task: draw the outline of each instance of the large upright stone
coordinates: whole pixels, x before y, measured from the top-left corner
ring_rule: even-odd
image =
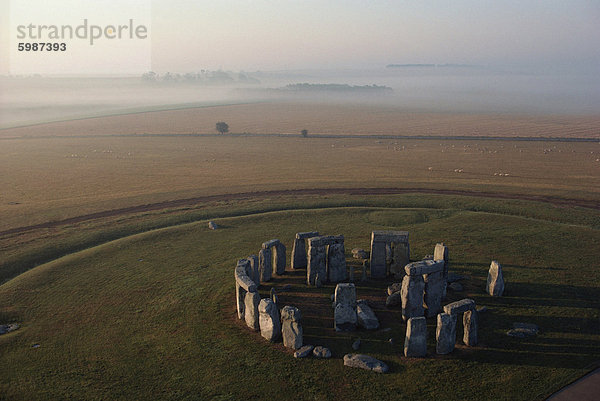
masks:
[[[340,303],[336,305],[334,313],[334,327],[336,331],[352,331],[356,329],[357,319],[357,313],[356,308],[349,305]]]
[[[478,339],[478,313],[475,309],[467,311],[463,314],[463,324],[464,328],[463,341],[465,345],[469,346],[473,346],[477,345]]]
[[[251,273],[250,278],[254,281],[257,286],[260,285],[260,274],[259,263],[259,259],[257,255],[250,255],[247,259],[249,260],[250,264],[250,269]]]
[[[281,326],[279,312],[274,302],[270,299],[262,299],[259,304],[258,311],[259,309],[259,323],[261,334],[261,336],[270,341],[276,341],[281,335]]]
[[[262,248],[259,252],[259,273],[261,282],[267,282],[271,280],[272,274],[272,253],[270,248]]]
[[[307,267],[307,259],[306,244],[305,240],[309,238],[318,236],[320,234],[317,232],[304,232],[300,233],[297,233],[295,238],[294,243],[292,250],[291,263],[291,269],[303,269]]]
[[[386,246],[385,242],[372,242],[371,248],[370,267],[370,274],[371,278],[385,278],[386,274]]]
[[[274,256],[275,262],[274,271],[277,275],[281,275],[285,274],[286,260],[286,247],[279,241],[274,247]]]
[[[498,262],[494,260],[491,263],[488,274],[486,287],[486,291],[489,295],[494,296],[502,296],[504,289],[504,281],[503,277],[502,268]]]
[[[394,270],[402,269],[404,262],[408,262],[410,255],[408,236],[408,232],[402,231],[373,231],[371,239],[371,258],[370,262],[371,278],[385,278],[388,272],[388,266],[394,266]]]
[[[354,307],[356,304],[356,286],[352,283],[341,283],[336,285],[334,296],[334,300],[336,305],[340,303],[350,305]]]
[[[456,331],[457,315],[451,315],[444,313],[437,314],[436,343],[436,352],[439,354],[447,354],[453,351],[455,347],[456,337]]]
[[[403,242],[391,242],[392,260],[390,266],[390,274],[399,279],[403,278],[405,273],[404,268],[410,261],[408,256],[409,252],[407,244]]]
[[[425,317],[421,316],[422,317],[413,317],[408,319],[404,347],[404,353],[406,357],[422,357],[426,356],[427,350],[427,329]]]
[[[347,269],[345,255],[345,249],[343,243],[335,243],[328,246],[327,264],[328,278],[330,283],[335,283],[343,281],[347,279]]]
[[[259,330],[259,317],[258,306],[260,302],[260,295],[256,292],[247,292],[245,296],[245,311],[244,315],[247,326],[254,330]]]
[[[283,345],[288,348],[297,349],[301,348],[303,344],[303,330],[300,322],[301,318],[301,313],[299,309],[291,306],[286,306],[281,310],[282,330]]]
[[[308,239],[308,255],[307,278],[307,285],[317,285],[316,280],[318,275],[321,281],[322,279],[327,277],[326,264],[326,247],[316,241],[317,237]],[[313,240],[315,240],[313,244]]]
[[[247,292],[256,292],[257,290],[256,284],[248,277],[247,273],[250,269],[250,262],[246,259],[238,260],[238,264],[234,270],[236,293],[237,314],[239,319],[244,319],[245,305],[245,297]]]
[[[443,275],[443,271],[438,271],[424,275],[425,286],[424,291],[424,304],[426,308],[426,317],[434,317],[440,312],[442,304],[443,292],[445,285],[445,281]]]
[[[434,252],[433,259],[437,261],[442,260],[444,261],[443,275],[444,277],[444,286],[442,294],[442,297],[445,298],[447,293],[448,274],[449,266],[449,257],[448,248],[442,243],[438,243],[435,247]]]
[[[408,275],[403,278],[401,291],[402,309],[402,316],[403,320],[415,317],[420,317],[424,316],[423,296],[425,284],[422,274],[412,276]]]

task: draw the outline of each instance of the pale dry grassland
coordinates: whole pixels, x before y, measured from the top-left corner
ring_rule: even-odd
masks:
[[[548,195],[568,198],[600,200],[600,143],[431,140],[379,140],[371,138],[330,138],[214,136],[210,137],[114,137],[13,139],[0,141],[0,230],[34,224],[117,208],[205,195],[284,189],[346,187],[386,187],[473,190],[506,193]]]
[[[273,102],[185,109],[121,115],[52,123],[26,127],[0,130],[0,138],[28,136],[57,136],[145,134],[200,134],[215,133],[215,122],[226,121],[233,133],[280,134],[290,133],[295,134],[306,128],[311,134],[354,135],[444,136],[470,136],[600,138],[600,114],[583,116],[480,114],[410,112],[394,106],[313,103],[297,103]]]

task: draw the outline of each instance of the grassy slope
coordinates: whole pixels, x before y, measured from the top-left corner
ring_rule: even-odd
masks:
[[[569,211],[556,219],[550,206],[494,205],[516,214],[534,210],[538,219],[465,210],[457,200],[441,210],[351,208],[276,212],[218,219],[223,229],[212,232],[201,222],[141,234],[77,253],[38,267],[0,286],[0,319],[23,323],[19,331],[0,337],[0,374],[4,379],[0,388],[3,395],[12,399],[32,399],[76,397],[122,399],[160,398],[169,399],[264,399],[264,394],[277,394],[278,398],[327,399],[351,398],[460,399],[540,399],[584,371],[586,366],[600,358],[600,337],[598,333],[598,273],[596,253],[600,236],[594,212]],[[444,240],[450,247],[452,270],[469,275],[464,294],[449,297],[471,296],[491,311],[482,316],[480,338],[483,345],[474,349],[459,348],[449,356],[410,361],[400,356],[404,325],[395,320],[390,333],[360,333],[364,343],[362,351],[387,361],[393,370],[388,376],[344,368],[339,358],[350,349],[350,338],[344,337],[333,346],[336,359],[329,361],[295,360],[278,345],[270,345],[242,326],[235,318],[232,271],[236,259],[258,251],[261,241],[278,236],[290,247],[293,233],[313,228],[325,233],[345,233],[347,250],[355,246],[368,247],[370,229],[410,229],[413,258],[430,253],[436,241]],[[508,283],[506,297],[494,300],[482,293],[487,267],[493,257],[503,262]],[[518,341],[503,335],[514,320],[540,324],[543,333],[535,339]],[[307,339],[321,338],[323,343],[331,343],[331,330],[308,324],[305,328]],[[358,295],[378,291],[381,284],[369,282],[358,286]],[[332,286],[315,293],[316,298],[327,303]],[[429,340],[431,353],[434,343],[433,325],[430,321]],[[391,335],[399,341],[393,347],[385,341]],[[436,202],[435,196],[420,203]]]

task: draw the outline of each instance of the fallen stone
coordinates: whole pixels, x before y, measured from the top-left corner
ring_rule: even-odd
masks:
[[[359,339],[358,339],[354,341],[352,345],[352,349],[356,351],[357,350],[359,349],[361,344],[361,340]]]
[[[466,298],[446,305],[443,308],[445,313],[450,314],[457,314],[466,312],[466,311],[475,309],[476,305],[475,306],[475,301],[471,299]]]
[[[314,346],[312,345],[305,345],[300,348],[296,351],[294,353],[294,357],[297,358],[303,358],[308,356],[313,352]]]
[[[388,307],[393,306],[397,306],[402,304],[402,296],[401,292],[395,292],[387,297],[386,302],[386,306]]]
[[[386,373],[389,369],[387,365],[383,362],[377,359],[370,356],[359,354],[346,354],[343,358],[345,366],[364,369],[373,371],[379,373]]]
[[[20,328],[20,325],[17,323],[11,323],[13,324],[8,324],[0,325],[0,335],[9,333],[16,330]]]
[[[365,300],[357,301],[357,315],[358,325],[363,328],[367,330],[373,330],[379,328],[379,323],[378,319],[372,309],[370,308]]]
[[[259,304],[259,325],[261,333],[261,336],[270,341],[276,341],[281,335],[281,326],[279,312],[274,302],[270,299],[262,299]]]
[[[427,352],[427,329],[425,317],[421,316],[422,317],[412,317],[408,319],[404,347],[404,353],[406,357],[424,357]]]
[[[356,329],[357,319],[357,313],[356,309],[352,306],[347,304],[341,303],[337,303],[335,308],[334,315],[334,327],[336,331],[352,331]]]
[[[388,285],[387,291],[388,295],[392,295],[394,293],[401,291],[402,285],[401,281],[400,283],[394,283],[389,286]]]
[[[502,267],[498,262],[494,260],[491,263],[488,273],[487,281],[486,286],[486,291],[489,295],[494,296],[502,296],[504,291],[505,283],[503,278]]]
[[[539,331],[539,327],[536,324],[528,323],[515,322],[514,324],[513,322],[513,328],[516,329],[529,330],[535,332],[536,335]]]
[[[358,248],[353,248],[352,251],[353,258],[358,259],[365,259],[368,257],[367,253],[364,249]]]
[[[320,359],[326,359],[331,358],[332,355],[330,350],[328,348],[321,346],[315,346],[313,350],[313,356]]]
[[[515,322],[513,325],[513,329],[509,330],[506,334],[512,337],[521,338],[531,337],[537,335],[539,332],[539,328],[537,325],[528,323],[519,323]]]
[[[218,229],[218,225],[212,221],[209,221],[208,224],[209,229],[214,230]]]
[[[458,292],[463,291],[463,285],[457,282],[453,282],[447,287],[453,291]]]

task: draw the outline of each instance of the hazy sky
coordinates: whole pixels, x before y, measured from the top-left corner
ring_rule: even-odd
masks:
[[[231,70],[270,70],[320,68],[380,68],[390,63],[453,63],[518,67],[533,67],[551,65],[597,72],[600,68],[600,0],[539,1],[459,0],[368,1],[348,0],[330,1],[248,0],[244,1],[222,0],[201,1],[195,0],[56,0],[50,2],[38,0],[10,0],[11,7],[39,9],[37,13],[32,12],[27,18],[37,24],[55,24],[76,4],[90,3],[95,11],[78,17],[67,13],[77,23],[81,18],[100,19],[123,5],[119,17],[124,18],[135,13],[127,11],[126,3],[151,5],[151,67],[158,72],[171,71],[182,72],[221,68]],[[0,57],[6,59],[7,35],[11,41],[10,47],[16,47],[15,32],[6,33],[6,23],[5,30],[0,37],[0,45],[5,48]],[[110,56],[105,69],[120,68],[115,62],[120,56]],[[139,62],[140,68],[145,68],[145,62]],[[3,5],[9,4],[8,0],[0,0]],[[86,68],[82,60],[81,68]]]

